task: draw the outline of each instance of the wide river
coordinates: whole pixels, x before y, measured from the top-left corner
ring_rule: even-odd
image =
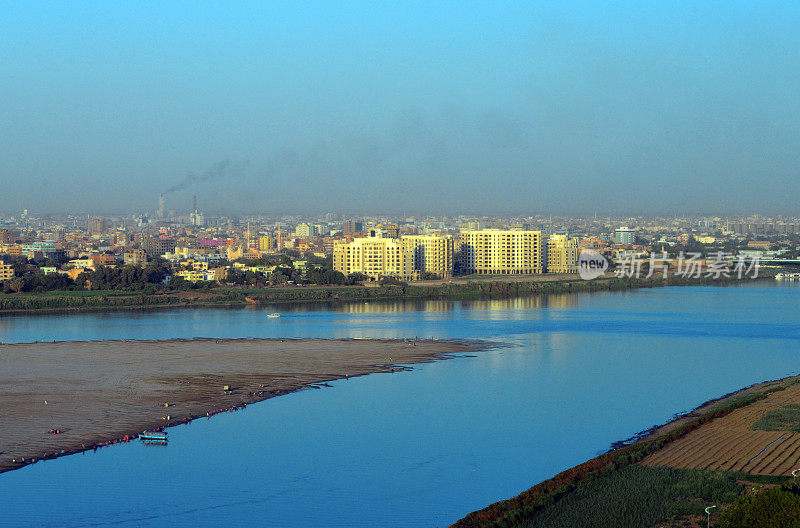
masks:
[[[154,339],[202,337],[288,337],[481,338],[505,342],[512,346],[416,367],[412,372],[372,375],[333,383],[333,388],[303,391],[250,406],[245,410],[171,429],[167,448],[133,443],[47,461],[0,475],[0,526],[264,526],[315,527],[446,526],[473,510],[514,495],[536,483],[606,450],[610,444],[710,399],[752,383],[799,373],[800,361],[800,291],[797,287],[763,282],[723,288],[707,287],[658,288],[625,292],[563,295],[496,301],[444,302],[381,302],[329,306],[311,305],[270,307],[284,316],[267,320],[264,309],[212,309],[0,317],[0,340],[8,343],[52,340]]]

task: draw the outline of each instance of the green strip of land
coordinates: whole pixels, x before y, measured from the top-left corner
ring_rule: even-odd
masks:
[[[687,279],[679,277],[642,279],[604,278],[584,282],[577,277],[573,280],[549,280],[535,279],[521,280],[517,278],[480,280],[424,286],[405,284],[374,286],[310,286],[255,288],[242,288],[222,287],[198,290],[153,292],[106,290],[78,290],[0,294],[0,313],[13,314],[46,311],[81,311],[168,307],[214,307],[303,302],[341,302],[398,299],[429,300],[499,299],[544,294],[573,293],[599,291],[619,291],[628,289],[684,285],[721,285],[741,283],[733,279]]]

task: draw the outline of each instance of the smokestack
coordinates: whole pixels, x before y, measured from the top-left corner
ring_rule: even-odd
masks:
[[[165,215],[165,195],[161,194],[159,198],[159,204],[158,208],[157,215],[159,218],[163,218]]]
[[[196,214],[197,210],[197,197],[195,194],[193,197],[193,210]]]

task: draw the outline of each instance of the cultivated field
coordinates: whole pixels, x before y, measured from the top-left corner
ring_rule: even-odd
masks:
[[[800,424],[794,417],[800,417],[793,406],[800,403],[800,384],[792,384],[786,389],[772,393],[767,397],[712,421],[668,444],[660,450],[646,457],[641,463],[647,466],[665,466],[675,468],[733,471],[765,475],[790,475],[791,471],[800,467]],[[759,428],[772,430],[758,430],[751,427],[755,424]]]

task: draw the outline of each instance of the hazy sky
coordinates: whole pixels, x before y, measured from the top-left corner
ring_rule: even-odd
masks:
[[[140,212],[156,209],[159,193],[177,186],[167,197],[167,208],[188,209],[195,193],[202,210],[259,212],[470,213],[800,213],[800,3],[794,2],[531,2],[518,2],[109,2],[0,2],[0,210],[43,212]]]

